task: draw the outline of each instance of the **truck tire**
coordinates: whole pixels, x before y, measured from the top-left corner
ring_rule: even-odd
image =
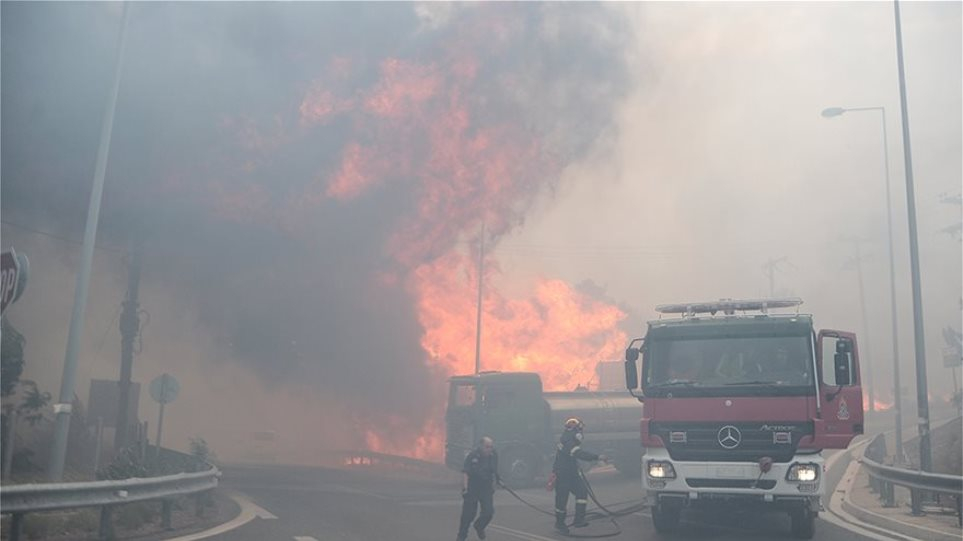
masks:
[[[657,532],[661,534],[673,533],[678,527],[680,519],[681,509],[677,506],[667,505],[663,503],[659,503],[652,508],[652,514],[653,524]]]
[[[503,452],[499,458],[500,474],[504,483],[511,488],[528,488],[534,486],[536,477],[538,470],[538,462],[535,453],[522,447],[510,447]]]
[[[791,533],[794,538],[801,539],[812,539],[815,532],[815,523],[816,513],[807,508],[803,508],[790,511],[791,527]]]

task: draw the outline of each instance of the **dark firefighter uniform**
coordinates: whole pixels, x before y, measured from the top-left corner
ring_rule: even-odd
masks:
[[[479,503],[481,508],[481,513],[474,523],[474,527],[480,539],[485,539],[485,529],[494,516],[493,495],[496,482],[501,482],[498,473],[498,458],[490,440],[483,440],[481,444],[467,455],[464,463],[463,472],[467,477],[467,488],[463,488],[463,503],[457,540],[464,541],[467,537],[468,529],[478,511]]]
[[[560,438],[553,467],[555,495],[555,503],[556,529],[567,533],[568,529],[565,523],[569,494],[575,494],[575,517],[573,526],[580,527],[587,525],[585,518],[586,512],[588,492],[577,462],[578,460],[591,461],[599,460],[600,456],[581,448],[583,423],[577,419],[570,419],[566,422],[565,430]]]

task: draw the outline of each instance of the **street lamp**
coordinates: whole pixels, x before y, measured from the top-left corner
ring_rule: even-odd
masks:
[[[879,111],[881,115],[887,212],[889,269],[891,310],[891,327],[893,364],[894,376],[894,401],[896,432],[895,456],[901,461],[903,456],[902,441],[901,385],[900,380],[898,334],[893,236],[892,206],[891,197],[888,150],[888,142],[886,128],[885,108],[881,106],[875,107],[856,107],[852,108],[832,107],[824,109],[820,114],[825,118],[833,118],[848,112],[873,111]]]

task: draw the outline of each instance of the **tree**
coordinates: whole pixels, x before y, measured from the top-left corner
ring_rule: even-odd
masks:
[[[3,317],[2,322],[2,344],[0,344],[0,360],[2,364],[0,368],[0,396],[5,398],[11,395],[16,389],[23,370],[25,338]]]

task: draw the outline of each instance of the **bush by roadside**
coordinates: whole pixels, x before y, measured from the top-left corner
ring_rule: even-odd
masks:
[[[952,421],[937,427],[931,431],[931,444],[933,467],[934,473],[939,473],[955,475],[963,475],[963,419],[957,418]],[[919,447],[919,439],[915,438],[903,447],[913,467],[918,467]]]

